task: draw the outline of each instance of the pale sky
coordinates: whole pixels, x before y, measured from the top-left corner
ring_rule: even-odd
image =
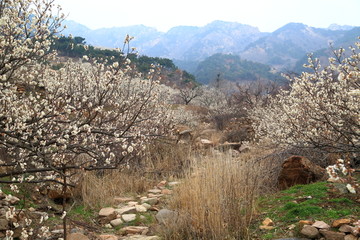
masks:
[[[232,21],[257,27],[264,32],[271,32],[290,22],[300,22],[310,26],[325,28],[334,23],[341,25],[345,25],[360,26],[360,0],[220,0],[216,1],[212,0],[132,0],[128,1],[120,0],[55,0],[55,4],[60,4],[63,8],[64,13],[68,15],[67,19],[76,21],[92,29],[107,27],[130,26],[140,24],[151,27],[154,27],[160,31],[166,31],[175,26],[203,26],[215,20]]]

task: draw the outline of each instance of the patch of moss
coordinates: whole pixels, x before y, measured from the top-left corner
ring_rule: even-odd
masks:
[[[311,217],[315,215],[321,214],[325,211],[320,207],[316,206],[306,205],[299,204],[298,206],[291,209],[289,209],[289,210],[282,219],[286,221],[288,219],[292,219],[296,220],[301,219],[305,219]]]
[[[335,210],[332,209],[325,211],[323,217],[325,219],[338,219],[352,214],[352,211],[347,209],[339,210]]]
[[[305,204],[309,205],[313,205],[322,203],[323,202],[319,199],[310,199],[306,200],[300,204],[306,205]]]
[[[343,198],[338,198],[330,199],[329,202],[336,203],[351,204],[355,203],[351,200],[347,198],[341,197]]]
[[[278,198],[279,201],[291,201],[296,199],[292,196],[286,195],[283,196]]]
[[[298,204],[294,202],[289,202],[287,203],[286,203],[282,209],[283,210],[288,210],[296,208],[299,204]]]
[[[267,233],[263,235],[262,238],[263,239],[274,239],[275,237],[274,233]]]
[[[320,197],[325,197],[327,192],[328,187],[325,185],[328,183],[324,182],[318,182],[316,183],[304,185],[296,185],[286,190],[282,191],[283,193],[288,194],[293,194],[306,196],[317,197],[322,198]]]
[[[84,219],[88,221],[89,221],[94,218],[94,213],[90,210],[86,209],[83,205],[80,205],[76,206],[72,209],[71,209],[69,213],[68,213],[70,217],[77,219]]]
[[[314,199],[314,197],[318,198],[322,198],[326,196],[327,194],[328,187],[326,182],[319,182],[315,183],[306,185],[303,185],[302,190],[302,192],[306,195],[312,196]]]

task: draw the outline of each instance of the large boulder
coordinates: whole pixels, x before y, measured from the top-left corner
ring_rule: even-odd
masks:
[[[281,190],[286,189],[294,185],[299,184],[306,184],[320,180],[324,178],[325,174],[325,169],[317,165],[306,158],[301,156],[292,156],[285,161],[282,165],[282,169],[278,178],[278,185]]]

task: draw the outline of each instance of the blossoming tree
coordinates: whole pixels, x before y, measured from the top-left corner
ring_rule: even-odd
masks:
[[[274,98],[269,106],[256,108],[253,113],[258,136],[263,137],[267,137],[277,143],[300,147],[314,147],[328,152],[347,153],[358,156],[360,152],[360,52],[360,43],[357,41],[347,54],[343,48],[334,51],[334,57],[329,59],[330,65],[322,68],[319,62],[310,55],[308,67],[312,69],[312,73],[303,72],[301,76],[290,79],[291,83],[291,90],[283,90]]]
[[[166,128],[165,106],[159,100],[158,84],[154,79],[155,72],[150,72],[148,76],[142,77],[135,73],[129,60],[119,52],[119,58],[111,65],[104,60],[100,63],[85,56],[82,61],[69,61],[59,70],[53,70],[51,66],[56,61],[56,56],[49,52],[50,39],[57,33],[63,19],[60,7],[53,15],[54,3],[50,0],[7,0],[0,3],[0,147],[5,148],[13,161],[1,162],[3,166],[11,167],[10,171],[0,176],[17,176],[9,182],[37,182],[52,181],[65,185],[62,191],[66,191],[67,180],[71,173],[70,169],[82,169],[89,170],[109,168],[116,168],[123,163],[127,163],[145,147],[144,142],[150,138],[161,134]],[[124,45],[128,44],[129,38],[126,38]]]

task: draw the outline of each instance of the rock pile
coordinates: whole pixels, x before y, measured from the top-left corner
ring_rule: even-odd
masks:
[[[304,224],[301,230],[301,234],[308,238],[314,239],[337,240],[360,240],[360,220],[356,221],[349,219],[339,219],[334,221],[329,225],[323,221],[307,222],[309,224]]]
[[[319,221],[301,220],[298,223],[301,235],[307,239],[335,240],[360,240],[360,220],[348,219],[338,219],[333,221],[330,225],[323,221]],[[271,230],[275,228],[274,222],[271,219],[267,218],[262,222],[262,224],[259,228],[263,230]],[[293,225],[294,226],[289,226],[289,229],[293,229],[297,226]],[[290,239],[299,239],[297,238],[287,238]]]

